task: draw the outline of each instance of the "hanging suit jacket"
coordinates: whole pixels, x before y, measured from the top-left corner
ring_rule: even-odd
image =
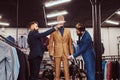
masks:
[[[66,56],[71,55],[69,54],[73,54],[73,47],[71,35],[70,30],[66,28],[64,28],[64,30],[63,37],[61,34],[59,30],[58,30],[54,32],[50,35],[49,45],[48,48],[50,55],[53,55],[54,52],[54,57],[60,57],[64,54]],[[53,44],[54,42],[54,46],[53,48]]]
[[[29,80],[29,67],[27,59],[27,55],[20,50],[16,48],[19,61],[20,65],[19,74],[17,80]]]
[[[31,59],[35,58],[39,56],[43,56],[44,50],[44,46],[42,41],[41,38],[46,36],[55,31],[55,29],[53,28],[45,32],[41,33],[40,33],[36,30],[30,31],[28,35],[28,43],[30,48],[29,59]]]
[[[79,46],[79,48],[77,52],[73,54],[73,57],[78,57],[76,56],[82,55],[83,59],[84,59],[87,71],[88,75],[88,80],[95,80],[95,52],[93,48],[93,45],[92,40],[90,35],[86,30],[85,32],[78,44]]]
[[[14,74],[14,63],[13,54],[11,46],[4,42],[3,43],[0,39],[0,80],[13,80]]]

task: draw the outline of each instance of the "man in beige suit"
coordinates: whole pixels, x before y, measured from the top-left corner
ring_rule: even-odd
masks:
[[[50,54],[50,56],[54,56],[55,71],[55,80],[60,80],[60,72],[61,62],[63,62],[64,72],[65,80],[70,80],[69,75],[69,65],[67,57],[68,55],[73,54],[73,46],[72,41],[71,34],[69,29],[65,28],[64,27],[64,23],[60,23],[57,25],[59,25],[63,26],[63,27],[51,34],[50,37],[48,49]],[[58,16],[57,19],[58,22],[61,21],[65,22],[64,21],[64,16]]]

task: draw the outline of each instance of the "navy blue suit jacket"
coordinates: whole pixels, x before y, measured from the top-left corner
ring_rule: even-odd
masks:
[[[77,53],[73,54],[74,57],[77,57],[77,56],[82,55],[83,57],[86,55],[86,56],[90,54],[90,55],[94,55],[95,56],[94,48],[93,48],[93,43],[90,34],[86,30],[83,36],[82,36],[82,39],[80,40],[78,45],[79,46],[79,50],[77,51]],[[88,54],[86,55],[86,54]]]
[[[33,30],[29,32],[28,37],[28,42],[30,50],[29,57],[29,59],[32,59],[37,57],[40,56],[42,57],[44,52],[44,48],[43,43],[41,39],[41,38],[46,36],[55,31],[55,29],[53,28],[45,32],[41,33],[40,34],[37,30]]]
[[[88,80],[95,80],[95,52],[93,47],[93,43],[90,35],[86,30],[84,34],[84,36],[83,34],[81,41],[80,39],[79,45],[78,43],[79,48],[77,52],[72,55],[75,57],[76,57],[80,55],[82,55],[83,58],[86,65],[87,72],[88,76]]]

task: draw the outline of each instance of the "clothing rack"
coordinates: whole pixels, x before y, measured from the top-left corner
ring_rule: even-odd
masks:
[[[104,60],[108,60],[119,61],[120,59],[120,55],[112,55],[108,56],[102,56],[103,61]]]
[[[18,45],[7,39],[1,35],[0,36],[4,41],[5,42],[14,47],[20,49],[20,47]]]
[[[119,80],[120,79],[119,74],[119,69],[120,65],[119,67],[120,62],[119,64],[120,56],[118,55],[111,55],[107,56],[102,56],[102,61],[103,59],[102,66],[102,67],[104,79],[101,80]]]
[[[5,77],[7,77],[7,72],[6,72],[7,71],[7,68],[10,70],[8,72],[10,72],[10,75],[11,77],[9,77],[9,75],[8,75],[8,78],[10,78],[9,80],[13,80],[13,79],[11,79],[11,77],[14,78],[14,80],[29,80],[29,65],[28,65],[28,61],[27,60],[29,60],[27,59],[27,55],[24,52],[20,50],[21,48],[16,44],[1,35],[0,35],[0,41],[2,41],[2,42],[6,43],[11,46],[10,47],[8,46],[10,48],[10,51],[8,51],[8,53],[5,52],[5,55],[4,54],[2,56],[4,56],[2,57],[3,60],[2,60],[2,62],[5,62],[5,65],[4,66],[6,66],[6,62],[7,64],[9,63],[9,66],[7,68],[5,68],[5,70],[3,70],[4,74],[6,72]],[[10,47],[13,47],[16,48],[16,51],[13,51],[13,49],[11,48]],[[14,54],[16,54],[18,57],[15,56]],[[10,55],[8,53],[12,53]],[[10,61],[7,61],[7,60],[10,60]],[[17,68],[15,68],[15,65]],[[1,75],[0,75],[0,78],[1,78]],[[4,76],[2,78],[4,78],[5,79]],[[17,60],[16,58],[18,58]],[[19,63],[17,61],[19,61]],[[15,74],[17,74],[17,76]],[[6,45],[5,46],[6,47]],[[3,57],[5,57],[3,58]],[[7,59],[7,58],[9,58]],[[14,73],[16,73],[14,74]],[[8,79],[6,78],[6,79]],[[8,48],[7,48],[8,49]],[[8,63],[7,62],[8,62]],[[2,65],[3,66],[3,65]],[[11,66],[12,65],[12,66]],[[1,66],[0,66],[1,67]],[[19,71],[18,71],[19,70]],[[10,71],[11,71],[11,72]],[[3,80],[3,79],[2,79]]]

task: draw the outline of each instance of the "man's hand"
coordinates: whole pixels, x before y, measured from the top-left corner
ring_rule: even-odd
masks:
[[[57,30],[62,27],[64,26],[59,24],[54,27],[56,30]]]
[[[71,55],[66,58],[70,59],[73,59],[74,58],[73,55]]]

